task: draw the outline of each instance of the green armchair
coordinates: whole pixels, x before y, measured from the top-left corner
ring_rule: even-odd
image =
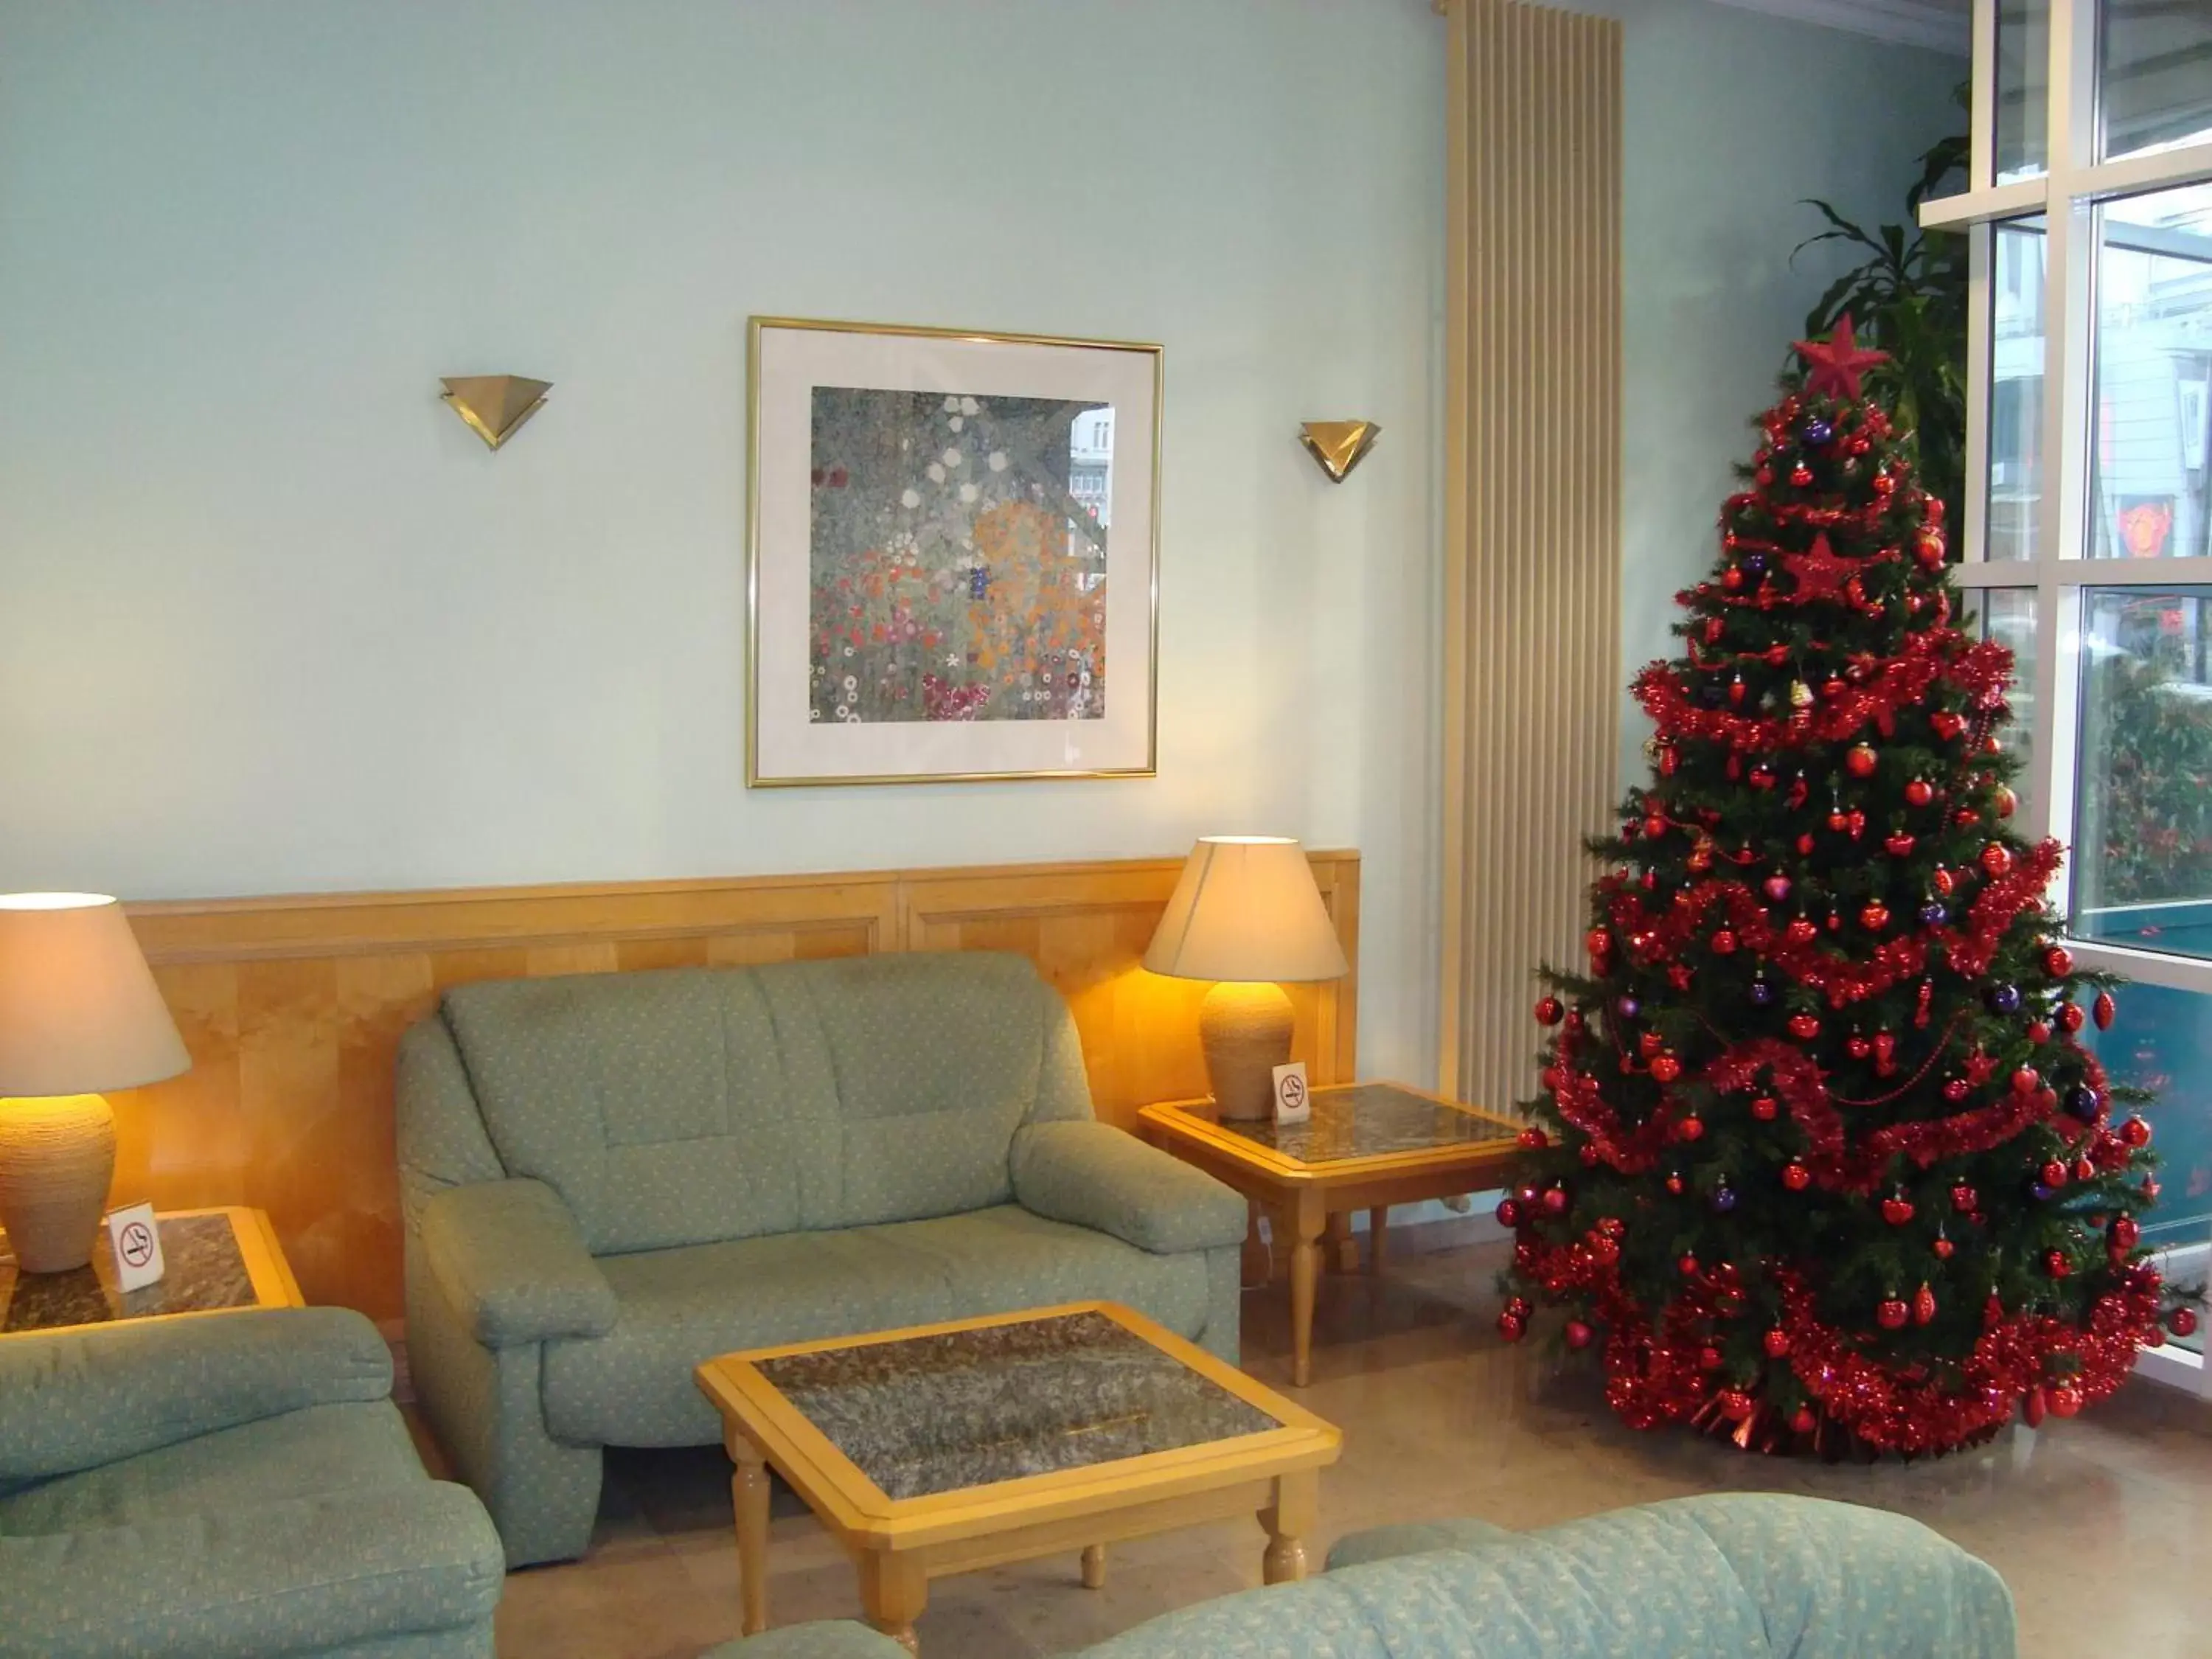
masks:
[[[2014,1659],[2015,1635],[2011,1595],[1993,1569],[1917,1522],[1885,1511],[1815,1499],[1764,1494],[1696,1497],[1618,1510],[1519,1535],[1474,1520],[1382,1528],[1341,1540],[1320,1578],[1226,1596],[1158,1617],[1083,1652],[1079,1659]],[[904,1649],[860,1624],[829,1622],[789,1627],[715,1648],[705,1659],[903,1659]]]
[[[489,1659],[504,1567],[497,1539],[481,1505],[464,1487],[430,1480],[392,1404],[389,1351],[369,1321],[346,1310],[310,1309],[241,1312],[9,1337],[0,1353],[0,1659],[103,1659],[116,1655],[256,1656],[256,1659]]]

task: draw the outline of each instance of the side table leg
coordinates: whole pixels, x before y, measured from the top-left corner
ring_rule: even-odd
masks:
[[[735,1466],[732,1486],[741,1578],[742,1634],[757,1635],[769,1627],[767,1553],[769,1516],[770,1480],[758,1450],[739,1439],[734,1450]]]
[[[1271,1281],[1273,1272],[1272,1251],[1261,1233],[1262,1210],[1257,1200],[1248,1200],[1248,1233],[1243,1247],[1241,1263],[1241,1285],[1246,1288],[1264,1286]]]
[[[1270,1539],[1263,1558],[1263,1580],[1267,1585],[1303,1580],[1309,1571],[1302,1538],[1311,1530],[1317,1518],[1318,1477],[1316,1470],[1301,1470],[1276,1478],[1272,1504],[1258,1516]]]
[[[1370,1275],[1380,1275],[1383,1269],[1386,1255],[1386,1243],[1389,1213],[1389,1206],[1376,1206],[1369,1210],[1369,1243],[1367,1269]]]
[[[1352,1235],[1348,1213],[1339,1212],[1329,1215],[1325,1224],[1323,1235],[1326,1271],[1332,1273],[1347,1273],[1356,1271],[1358,1264],[1358,1244]]]
[[[918,1658],[920,1649],[914,1627],[927,1603],[927,1577],[918,1563],[908,1558],[878,1549],[862,1552],[859,1560],[862,1602],[869,1621],[879,1632],[896,1641]]]
[[[1081,1553],[1081,1581],[1085,1588],[1096,1590],[1103,1588],[1106,1574],[1106,1550],[1104,1545],[1092,1545],[1085,1547]]]
[[[1292,1385],[1304,1388],[1310,1382],[1312,1331],[1322,1255],[1320,1242],[1326,1218],[1317,1201],[1303,1194],[1296,1205],[1293,1222],[1296,1236],[1291,1257]]]

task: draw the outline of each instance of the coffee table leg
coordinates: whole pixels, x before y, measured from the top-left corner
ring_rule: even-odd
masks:
[[[1329,1214],[1324,1225],[1323,1242],[1325,1270],[1331,1273],[1348,1273],[1357,1270],[1358,1264],[1358,1243],[1352,1236],[1348,1212]]]
[[[1389,1208],[1386,1205],[1370,1208],[1369,1247],[1367,1266],[1369,1274],[1378,1275],[1382,1273],[1385,1259]]]
[[[1106,1550],[1104,1545],[1092,1545],[1085,1547],[1081,1553],[1081,1581],[1085,1588],[1096,1590],[1103,1587],[1106,1575]]]
[[[1272,1278],[1273,1267],[1272,1253],[1261,1233],[1261,1207],[1256,1201],[1248,1200],[1248,1232],[1241,1257],[1241,1284],[1248,1288],[1267,1285]]]
[[[1307,1563],[1303,1540],[1317,1519],[1318,1479],[1316,1471],[1303,1470],[1279,1476],[1274,1482],[1273,1504],[1260,1511],[1259,1519],[1270,1537],[1263,1559],[1263,1580],[1267,1585],[1301,1580],[1307,1576]]]
[[[732,1485],[741,1577],[742,1634],[750,1636],[760,1633],[768,1626],[768,1584],[767,1559],[770,1486],[769,1474],[757,1449],[741,1441],[732,1450],[735,1467]]]
[[[881,1633],[896,1641],[911,1654],[919,1655],[918,1641],[914,1627],[927,1603],[927,1577],[920,1565],[910,1558],[879,1550],[867,1550],[860,1558],[860,1588],[864,1607],[870,1623]]]
[[[1311,1194],[1302,1194],[1294,1206],[1293,1227],[1296,1237],[1291,1255],[1292,1384],[1304,1388],[1310,1382],[1312,1329],[1322,1255],[1320,1242],[1326,1223],[1326,1215]]]

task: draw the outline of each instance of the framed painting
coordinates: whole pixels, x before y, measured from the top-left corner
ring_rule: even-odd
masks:
[[[1158,447],[1163,353],[1158,346],[756,317],[750,325],[749,785],[780,786],[1150,775],[1155,771]]]

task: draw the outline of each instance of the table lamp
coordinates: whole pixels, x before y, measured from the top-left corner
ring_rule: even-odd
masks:
[[[119,904],[111,896],[66,893],[0,895],[0,1218],[20,1271],[46,1273],[82,1267],[90,1261],[112,1180],[116,1146],[112,1112],[99,1091],[137,1086],[181,1073],[191,1061]]]
[[[1200,1004],[1200,1034],[1212,1096],[1221,1117],[1249,1120],[1272,1115],[1273,1067],[1290,1059],[1294,1012],[1280,982],[1334,980],[1350,969],[1300,844],[1292,838],[1210,836],[1196,842],[1142,962],[1147,970],[1172,976],[1217,981]]]

